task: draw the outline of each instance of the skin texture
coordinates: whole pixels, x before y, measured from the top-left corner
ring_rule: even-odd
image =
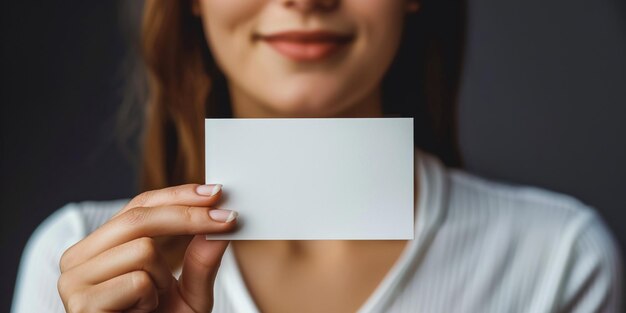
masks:
[[[416,9],[416,3],[397,0],[297,1],[195,0],[192,11],[202,18],[207,41],[216,61],[228,79],[234,115],[238,117],[304,117],[381,116],[380,83],[398,48],[405,14]],[[254,33],[267,34],[296,29],[301,30],[322,29],[353,34],[355,39],[346,50],[328,60],[317,62],[294,62],[277,53],[268,44],[250,39]],[[335,7],[327,10],[319,8]]]
[[[405,15],[419,10],[418,2],[402,0],[303,0],[297,1],[193,0],[190,10],[202,20],[207,42],[218,64],[227,77],[235,117],[382,117],[380,83],[398,48]],[[211,312],[213,305],[213,285],[227,241],[205,241],[203,234],[232,231],[237,219],[226,223],[212,220],[207,213],[218,203],[222,191],[212,196],[199,193],[195,183],[151,191],[139,195],[99,229],[65,251],[60,263],[61,275],[58,288],[67,312]],[[406,246],[406,241],[233,241],[233,248],[245,281],[256,304],[264,312],[355,312],[371,294]],[[354,40],[331,57],[311,62],[294,61],[278,53],[264,42],[252,39],[255,33],[267,34],[292,29],[324,29],[354,34]],[[159,238],[178,235],[175,247],[165,245]],[[177,281],[172,274],[174,267],[182,267],[181,277]]]

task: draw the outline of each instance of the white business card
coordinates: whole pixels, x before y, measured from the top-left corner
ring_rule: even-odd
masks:
[[[260,119],[205,119],[205,171],[206,183],[223,183],[223,198],[216,207],[239,211],[237,230],[229,233],[206,235],[207,239],[256,240],[382,240],[405,240],[414,238],[414,161],[413,118],[264,118]]]

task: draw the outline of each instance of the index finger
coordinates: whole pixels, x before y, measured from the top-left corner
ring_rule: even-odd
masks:
[[[114,218],[135,207],[149,207],[175,205],[204,206],[213,206],[221,197],[222,184],[209,184],[205,185],[195,184],[184,184],[160,189],[143,192],[135,197],[118,212],[112,217]]]
[[[226,223],[214,220],[210,217],[209,212],[216,209],[205,207],[183,206],[162,206],[150,208],[142,207],[131,209],[107,222],[88,236],[71,247],[62,255],[60,267],[63,272],[111,248],[141,237],[150,237],[176,235],[194,235],[229,231],[233,229],[237,216],[236,212],[225,210],[229,219]]]

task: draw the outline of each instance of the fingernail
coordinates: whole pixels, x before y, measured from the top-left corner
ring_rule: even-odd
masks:
[[[238,212],[230,210],[218,209],[213,209],[209,211],[209,213],[210,217],[214,220],[220,222],[227,223],[233,220],[238,217]]]
[[[196,192],[200,195],[207,196],[212,196],[218,193],[221,189],[222,185],[220,184],[216,184],[214,185],[200,185],[196,188]]]

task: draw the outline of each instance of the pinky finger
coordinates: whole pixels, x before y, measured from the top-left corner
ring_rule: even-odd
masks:
[[[134,271],[113,278],[91,287],[87,291],[89,294],[85,298],[89,299],[89,307],[96,308],[95,312],[119,312],[123,311],[136,312],[153,312],[158,306],[158,292],[149,274],[144,271]]]

